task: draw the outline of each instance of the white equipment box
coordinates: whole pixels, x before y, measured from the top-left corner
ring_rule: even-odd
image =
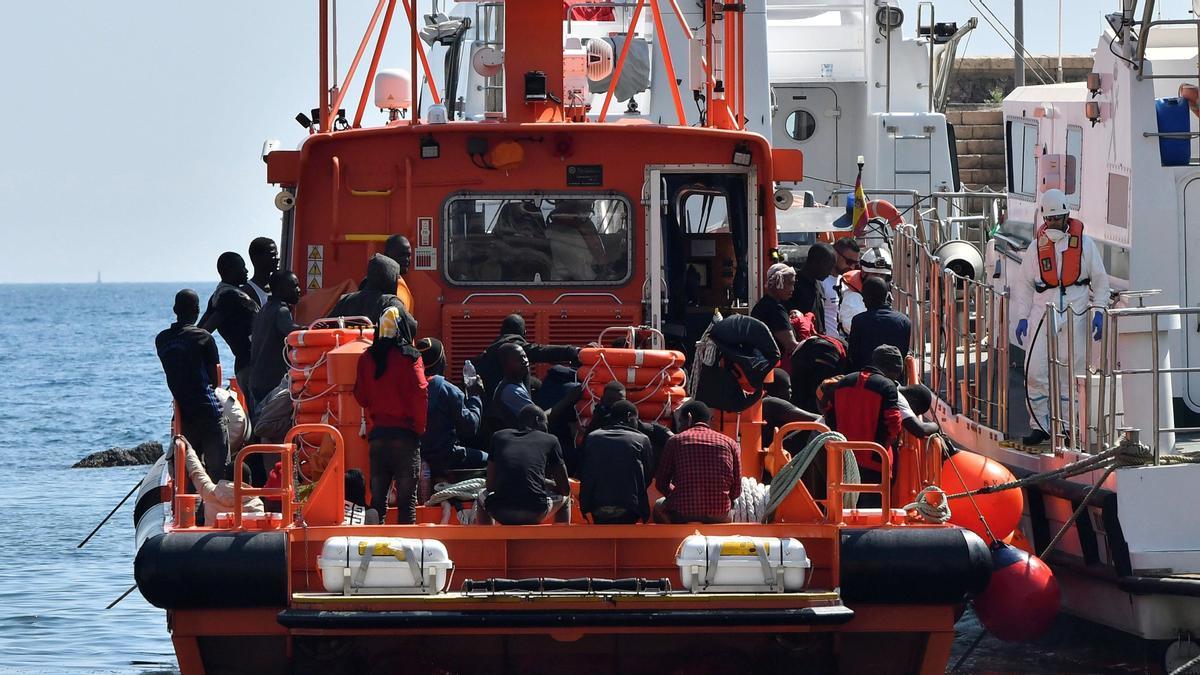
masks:
[[[318,560],[325,589],[329,592],[339,592],[345,595],[424,594],[437,594],[445,591],[453,564],[443,543],[432,539],[423,539],[339,536],[327,539]]]
[[[681,543],[677,553],[677,561],[684,587],[692,592],[794,592],[803,589],[811,563],[801,542],[794,538],[734,536],[707,536],[696,534],[688,537]]]

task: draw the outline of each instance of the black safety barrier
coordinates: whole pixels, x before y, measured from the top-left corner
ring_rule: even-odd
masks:
[[[986,589],[992,570],[992,559],[986,543],[972,532],[957,528],[887,528],[844,530],[841,535],[840,564],[842,597],[846,601],[889,603],[940,604],[961,601],[966,593],[977,593]]]
[[[141,593],[152,605],[166,609],[281,607],[287,603],[287,579],[286,534],[279,532],[171,532],[148,539],[137,552],[134,565],[135,580]]]

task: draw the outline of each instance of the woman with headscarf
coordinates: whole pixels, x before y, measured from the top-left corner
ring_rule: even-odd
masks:
[[[776,263],[769,268],[766,279],[766,289],[764,295],[751,311],[751,317],[763,322],[771,332],[783,357],[783,362],[788,363],[797,346],[797,342],[788,311],[784,304],[792,295],[796,281],[796,271],[785,263]]]
[[[418,478],[420,471],[420,437],[425,432],[428,406],[427,384],[420,352],[413,345],[414,329],[410,322],[401,320],[400,310],[389,306],[381,315],[373,344],[359,357],[354,396],[367,412],[370,467],[371,508],[379,514],[380,523],[385,521],[388,489],[394,480],[396,487],[396,501],[399,524],[415,523]]]

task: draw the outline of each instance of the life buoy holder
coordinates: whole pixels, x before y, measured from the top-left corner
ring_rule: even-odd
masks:
[[[585,366],[593,366],[603,362],[611,367],[653,367],[664,368],[674,366],[683,366],[685,361],[684,353],[673,350],[654,350],[603,348],[585,348],[579,352],[579,360]]]

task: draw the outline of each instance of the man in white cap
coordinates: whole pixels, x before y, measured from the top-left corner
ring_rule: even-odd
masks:
[[[1039,213],[1043,221],[1035,239],[1024,252],[1021,265],[1011,284],[1012,316],[1018,320],[1015,335],[1018,344],[1027,349],[1026,381],[1031,417],[1031,434],[1022,439],[1026,445],[1036,445],[1049,440],[1049,367],[1047,355],[1047,338],[1056,339],[1059,359],[1064,361],[1068,354],[1066,321],[1070,321],[1074,342],[1070,373],[1060,372],[1058,392],[1061,401],[1067,402],[1074,375],[1084,375],[1087,359],[1087,336],[1098,342],[1102,329],[1102,313],[1092,308],[1105,307],[1109,300],[1109,280],[1098,248],[1092,238],[1083,234],[1083,223],[1070,217],[1064,192],[1050,188],[1040,198]],[[1052,304],[1055,310],[1048,320],[1044,320],[1047,304]]]

